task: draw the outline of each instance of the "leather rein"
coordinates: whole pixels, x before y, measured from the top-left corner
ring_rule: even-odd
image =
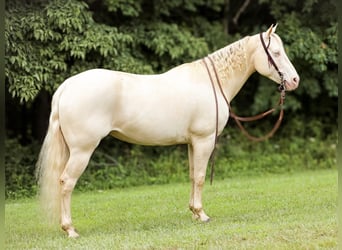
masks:
[[[261,119],[274,112],[278,108],[273,108],[260,114],[254,116],[248,117],[241,117],[235,114],[235,112],[233,111],[227,98],[223,91],[222,84],[219,77],[214,63],[210,55],[202,59],[207,70],[211,83],[215,100],[216,110],[216,124],[214,150],[211,156],[212,165],[211,166],[210,184],[212,184],[214,172],[214,165],[215,163],[214,158],[216,151],[216,145],[218,141],[218,100],[214,82],[213,78],[211,74],[207,63],[205,59],[208,58],[214,71],[215,77],[222,95],[223,96],[229,110],[230,117],[232,117],[235,121],[242,132],[247,138],[253,141],[257,141],[257,142],[266,140],[274,135],[274,134],[280,126],[284,115],[284,111],[283,106],[284,103],[286,90],[285,85],[285,81],[282,73],[273,59],[268,50],[271,40],[270,36],[267,47],[262,36],[262,33],[260,33],[260,39],[265,52],[268,58],[268,63],[273,66],[276,70],[281,80],[279,87],[280,94],[280,98],[278,104],[280,108],[279,116],[273,128],[265,135],[260,137],[256,137],[250,134],[244,127],[240,122],[248,122],[255,121]]]

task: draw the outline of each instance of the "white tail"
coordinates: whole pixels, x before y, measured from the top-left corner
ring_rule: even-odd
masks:
[[[49,127],[40,152],[36,168],[36,174],[38,181],[41,205],[47,216],[51,222],[55,223],[59,222],[61,206],[61,196],[59,179],[64,169],[69,156],[69,150],[66,144],[60,127],[59,118],[59,99],[64,86],[62,84],[56,92],[53,97],[49,122]]]

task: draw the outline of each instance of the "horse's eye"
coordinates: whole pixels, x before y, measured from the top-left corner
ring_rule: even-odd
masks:
[[[280,51],[274,51],[273,53],[275,57],[279,57],[280,55]]]

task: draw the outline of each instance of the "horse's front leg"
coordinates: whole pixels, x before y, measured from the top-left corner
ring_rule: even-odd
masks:
[[[214,140],[208,139],[199,139],[193,141],[192,145],[189,145],[189,158],[190,174],[190,178],[192,183],[192,187],[190,197],[190,201],[189,208],[193,213],[193,217],[202,221],[206,222],[210,219],[205,213],[203,209],[202,202],[202,190],[204,185],[206,173],[206,169],[208,164],[209,159],[214,148]]]
[[[191,183],[190,197],[189,206],[190,209],[191,211],[194,206],[194,187],[195,183],[194,178],[194,170],[193,153],[193,149],[192,144],[188,144],[188,151],[189,169],[189,175]],[[198,219],[198,215],[194,214],[193,213],[193,218],[196,219]]]

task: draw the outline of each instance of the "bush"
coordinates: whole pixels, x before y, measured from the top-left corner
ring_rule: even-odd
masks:
[[[35,144],[24,146],[20,144],[18,139],[6,139],[5,142],[5,194],[6,198],[19,198],[31,196],[35,194],[37,189],[35,178],[35,165],[37,158],[39,147],[39,145]]]
[[[254,174],[279,173],[318,169],[335,168],[336,163],[337,128],[336,124],[327,124],[321,123],[316,120],[306,121],[298,117],[294,117],[289,121],[286,122],[272,138],[264,142],[251,142],[244,137],[236,127],[227,127],[220,139],[218,154],[217,158],[218,160],[217,174],[226,177]],[[256,129],[252,130],[253,134],[261,134],[267,131],[267,127],[271,128],[270,124],[259,122],[262,126],[258,126]],[[233,125],[232,120],[229,125]],[[264,130],[260,132],[260,127]]]
[[[80,179],[77,188],[82,190],[105,189],[117,187],[122,187],[135,186],[145,184],[164,184],[177,181],[184,180],[188,177],[188,168],[186,146],[182,145],[163,147],[146,147],[137,145],[133,145],[121,142],[111,137],[106,137],[101,143],[99,147],[93,155],[86,170]]]

